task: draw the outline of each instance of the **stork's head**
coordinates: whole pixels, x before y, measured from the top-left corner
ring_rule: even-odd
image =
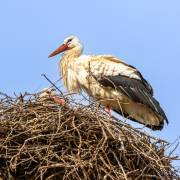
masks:
[[[59,46],[56,50],[51,53],[48,57],[52,57],[62,52],[69,52],[73,51],[78,53],[76,54],[81,54],[81,53],[83,49],[83,47],[80,41],[76,36],[72,35],[72,36],[67,37],[64,41],[62,45]]]

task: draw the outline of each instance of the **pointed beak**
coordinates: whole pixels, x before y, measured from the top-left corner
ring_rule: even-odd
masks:
[[[63,44],[59,47],[48,56],[48,58],[52,57],[62,52],[67,50],[68,48],[69,47],[65,44]]]

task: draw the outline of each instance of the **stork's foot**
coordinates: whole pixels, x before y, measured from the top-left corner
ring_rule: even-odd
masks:
[[[52,96],[52,98],[56,103],[62,105],[60,106],[64,106],[65,102],[65,100],[57,96]]]
[[[109,106],[107,106],[104,108],[105,112],[107,112],[111,117],[111,110]]]

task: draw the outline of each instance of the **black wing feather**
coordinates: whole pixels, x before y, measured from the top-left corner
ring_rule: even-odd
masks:
[[[140,75],[140,79],[141,77],[142,81],[137,79],[130,78],[122,75],[112,76],[104,76],[100,78],[93,77],[100,83],[100,84],[106,87],[109,86],[118,90],[119,90],[132,99],[133,99],[133,101],[143,104],[150,108],[154,111],[161,115],[166,121],[168,123],[167,117],[166,116],[163,110],[160,106],[159,102],[151,95],[153,95],[153,91],[151,87],[147,81],[143,78],[141,74]]]
[[[127,66],[133,68],[136,72],[136,73],[141,79],[141,84],[142,82],[144,86],[153,97],[153,89],[146,79],[144,79],[144,78],[140,72],[133,66],[128,64],[126,64]]]

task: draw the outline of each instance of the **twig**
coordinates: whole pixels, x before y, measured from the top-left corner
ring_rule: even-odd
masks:
[[[59,91],[62,96],[63,96],[63,92],[49,79],[45,74],[42,74],[43,77],[54,87]]]

